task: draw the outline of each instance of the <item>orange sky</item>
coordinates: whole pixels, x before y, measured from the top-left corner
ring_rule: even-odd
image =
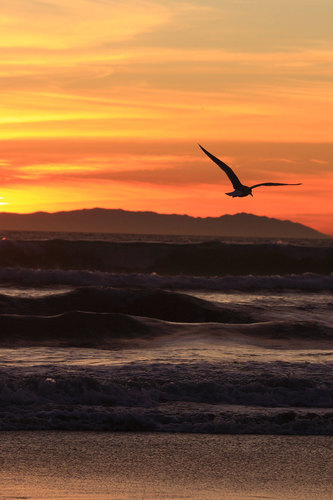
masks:
[[[3,211],[29,212],[40,210],[56,211],[97,206],[207,216],[215,216],[243,211],[301,222],[333,235],[333,142],[333,33],[331,26],[333,7],[331,0],[192,0],[185,1],[167,0],[77,0],[73,2],[62,0],[2,0],[1,12],[0,69],[1,86],[0,129],[1,202]],[[256,189],[253,198],[232,199],[224,195],[232,189],[227,178],[198,148],[197,142],[234,167],[244,183],[250,185],[262,181],[303,182],[303,186]]]

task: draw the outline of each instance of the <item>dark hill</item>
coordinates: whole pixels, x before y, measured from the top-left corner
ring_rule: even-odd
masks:
[[[96,208],[54,213],[40,212],[28,214],[0,213],[0,229],[5,230],[45,231],[66,232],[89,232],[112,233],[192,235],[200,235],[238,237],[315,238],[322,238],[327,236],[311,228],[298,223],[244,213],[204,218],[173,214],[160,214],[153,212],[133,212],[116,209],[107,209]]]

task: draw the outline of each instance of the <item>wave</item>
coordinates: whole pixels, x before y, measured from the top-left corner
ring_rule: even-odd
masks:
[[[237,369],[231,364],[219,365],[167,364],[141,365],[137,363],[120,367],[109,367],[104,370],[71,369],[67,371],[56,367],[38,367],[38,372],[19,370],[2,369],[0,387],[1,402],[0,409],[0,430],[35,429],[44,429],[177,432],[288,434],[333,434],[333,412],[329,409],[333,403],[333,385],[330,367],[321,363],[313,365],[309,373],[307,364],[287,363],[258,363],[244,362]]]
[[[196,323],[194,322],[248,323],[255,320],[249,312],[241,311],[235,306],[230,305],[226,306],[215,304],[205,300],[181,293],[171,292],[158,289],[146,289],[142,290],[132,289],[120,289],[108,287],[82,287],[63,293],[54,294],[37,298],[15,297],[0,293],[0,314],[51,315],[78,310],[92,312],[117,313],[156,318],[169,321]]]
[[[308,272],[323,274],[331,273],[333,266],[333,247],[306,247],[293,245],[259,244],[236,244],[213,241],[201,243],[177,244],[167,243],[91,241],[69,241],[63,240],[29,241],[5,240],[0,242],[0,257],[1,267],[19,267],[48,269],[95,270],[106,272],[121,272],[158,273],[162,275],[172,275],[176,274],[191,275],[214,276],[254,274],[270,275],[275,274],[298,274]]]
[[[0,430],[4,431],[21,430],[52,430],[128,432],[167,432],[190,433],[222,434],[321,435],[333,436],[333,412],[329,410],[325,412],[282,409],[271,411],[241,412],[221,411],[217,413],[218,408],[210,409],[206,412],[193,411],[186,411],[180,407],[177,413],[170,412],[160,411],[158,407],[152,410],[143,409],[74,407],[60,408],[47,406],[46,408],[33,409],[29,407],[18,413],[16,408],[6,409],[4,413],[0,408]]]
[[[94,313],[74,311],[52,316],[0,315],[0,347],[29,346],[86,347],[101,349],[108,349],[130,347],[144,342],[144,347],[148,349],[154,347],[152,340],[164,338],[167,343],[172,336],[174,340],[180,339],[184,342],[187,337],[191,341],[195,336],[220,342],[247,344],[270,348],[279,348],[283,347],[294,348],[332,348],[333,334],[333,329],[322,322],[308,321],[299,322],[285,321],[272,321],[248,324],[204,323],[174,323],[150,318],[138,317],[123,314],[103,313]]]
[[[254,291],[258,290],[277,291],[287,291],[300,290],[305,292],[328,291],[333,291],[333,274],[323,275],[310,273],[283,275],[271,275],[267,276],[259,275],[233,276],[227,275],[222,277],[212,276],[186,276],[182,275],[166,276],[153,273],[148,274],[136,273],[111,273],[98,271],[49,269],[33,269],[17,267],[18,268],[0,268],[0,282],[4,284],[16,284],[22,286],[32,286],[62,285],[73,286],[105,286],[121,288],[155,288],[175,290],[203,290],[226,291]]]

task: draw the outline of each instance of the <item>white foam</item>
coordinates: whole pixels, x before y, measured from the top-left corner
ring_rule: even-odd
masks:
[[[285,275],[259,276],[255,275],[239,276],[208,277],[204,276],[165,276],[154,273],[150,274],[134,273],[112,273],[96,271],[58,270],[37,270],[25,268],[1,268],[0,273],[0,282],[5,283],[16,283],[22,286],[56,285],[81,286],[88,285],[122,287],[153,288],[159,288],[179,290],[206,290],[227,291],[276,290],[333,291],[333,274],[325,275],[310,273]]]

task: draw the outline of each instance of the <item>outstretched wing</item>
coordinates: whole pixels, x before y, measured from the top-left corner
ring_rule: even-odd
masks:
[[[206,155],[214,162],[226,173],[234,188],[235,189],[240,189],[242,186],[241,182],[231,168],[219,159],[210,153],[206,150],[199,144],[199,146]]]
[[[267,182],[269,183],[262,183],[255,185],[249,187],[252,189],[261,186],[274,186],[291,185],[301,185],[302,183],[293,184],[285,183],[273,183]]]

